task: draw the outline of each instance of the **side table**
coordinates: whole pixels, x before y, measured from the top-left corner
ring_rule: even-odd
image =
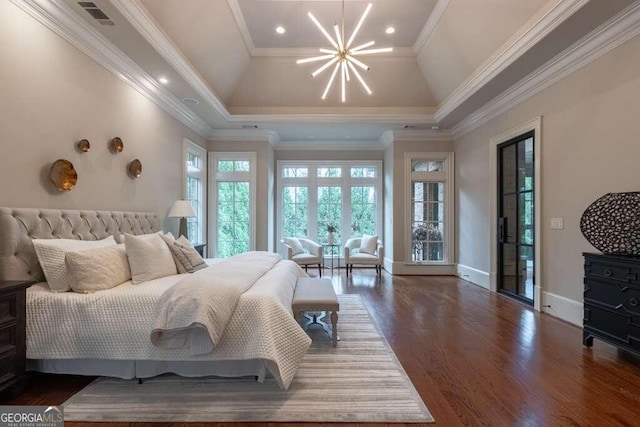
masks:
[[[330,249],[331,261],[331,267],[330,267],[332,271],[334,270],[334,258],[337,258],[337,265],[335,268],[340,269],[340,249],[342,246],[342,244],[338,243],[334,244],[323,244],[323,248]],[[329,254],[329,252],[325,250],[325,255]]]
[[[0,281],[0,339],[0,385],[0,394],[17,394],[21,393],[26,381],[26,289],[35,282],[30,281]]]

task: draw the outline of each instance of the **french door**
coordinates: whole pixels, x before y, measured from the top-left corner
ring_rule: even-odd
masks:
[[[521,300],[530,304],[534,303],[535,269],[535,224],[534,173],[535,167],[534,132],[532,131],[499,145],[497,154],[498,168],[498,222],[497,226],[498,270],[498,291]]]

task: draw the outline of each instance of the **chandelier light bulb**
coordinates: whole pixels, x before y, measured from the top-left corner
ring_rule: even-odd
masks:
[[[339,71],[341,82],[341,102],[346,103],[346,84],[351,81],[351,72],[355,75],[360,84],[367,94],[371,95],[372,91],[356,67],[369,72],[369,66],[354,57],[354,56],[379,54],[392,52],[394,48],[385,48],[367,49],[375,45],[375,41],[370,41],[351,48],[353,42],[372,8],[372,2],[368,4],[347,42],[345,44],[344,13],[344,0],[343,1],[343,14],[341,28],[337,23],[333,25],[335,39],[330,34],[311,12],[307,13],[309,17],[329,42],[334,49],[319,48],[319,52],[325,55],[297,60],[297,64],[304,64],[312,62],[327,60],[327,62],[312,73],[312,78],[316,77],[335,64],[333,71],[329,79],[322,96],[322,100],[326,100]],[[391,34],[396,30],[389,26],[386,34]],[[388,29],[394,29],[391,33]]]

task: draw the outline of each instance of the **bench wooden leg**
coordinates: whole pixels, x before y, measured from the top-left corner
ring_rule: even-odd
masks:
[[[338,314],[336,311],[332,311],[331,315],[332,331],[332,335],[333,347],[337,347],[337,343],[338,337],[337,330]]]

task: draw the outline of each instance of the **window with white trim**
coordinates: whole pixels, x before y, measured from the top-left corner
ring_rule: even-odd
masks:
[[[406,157],[407,183],[407,198],[409,205],[407,211],[407,222],[408,262],[414,263],[437,264],[451,264],[453,260],[453,214],[454,210],[453,189],[454,158],[453,153],[407,153]]]
[[[350,237],[359,237],[365,234],[382,236],[382,162],[376,161],[278,161],[278,237],[307,237],[322,244],[327,244],[328,227],[333,225],[336,244],[344,244]]]
[[[255,250],[255,243],[256,181],[256,153],[251,152],[233,153],[212,152],[209,159],[212,170],[210,187],[211,191],[210,197],[211,251],[214,257],[224,258],[249,251]]]
[[[184,199],[190,202],[196,215],[194,218],[187,218],[187,232],[189,240],[194,244],[203,244],[206,240],[206,187],[207,165],[207,153],[204,148],[190,141],[185,139],[183,145],[184,167]]]

